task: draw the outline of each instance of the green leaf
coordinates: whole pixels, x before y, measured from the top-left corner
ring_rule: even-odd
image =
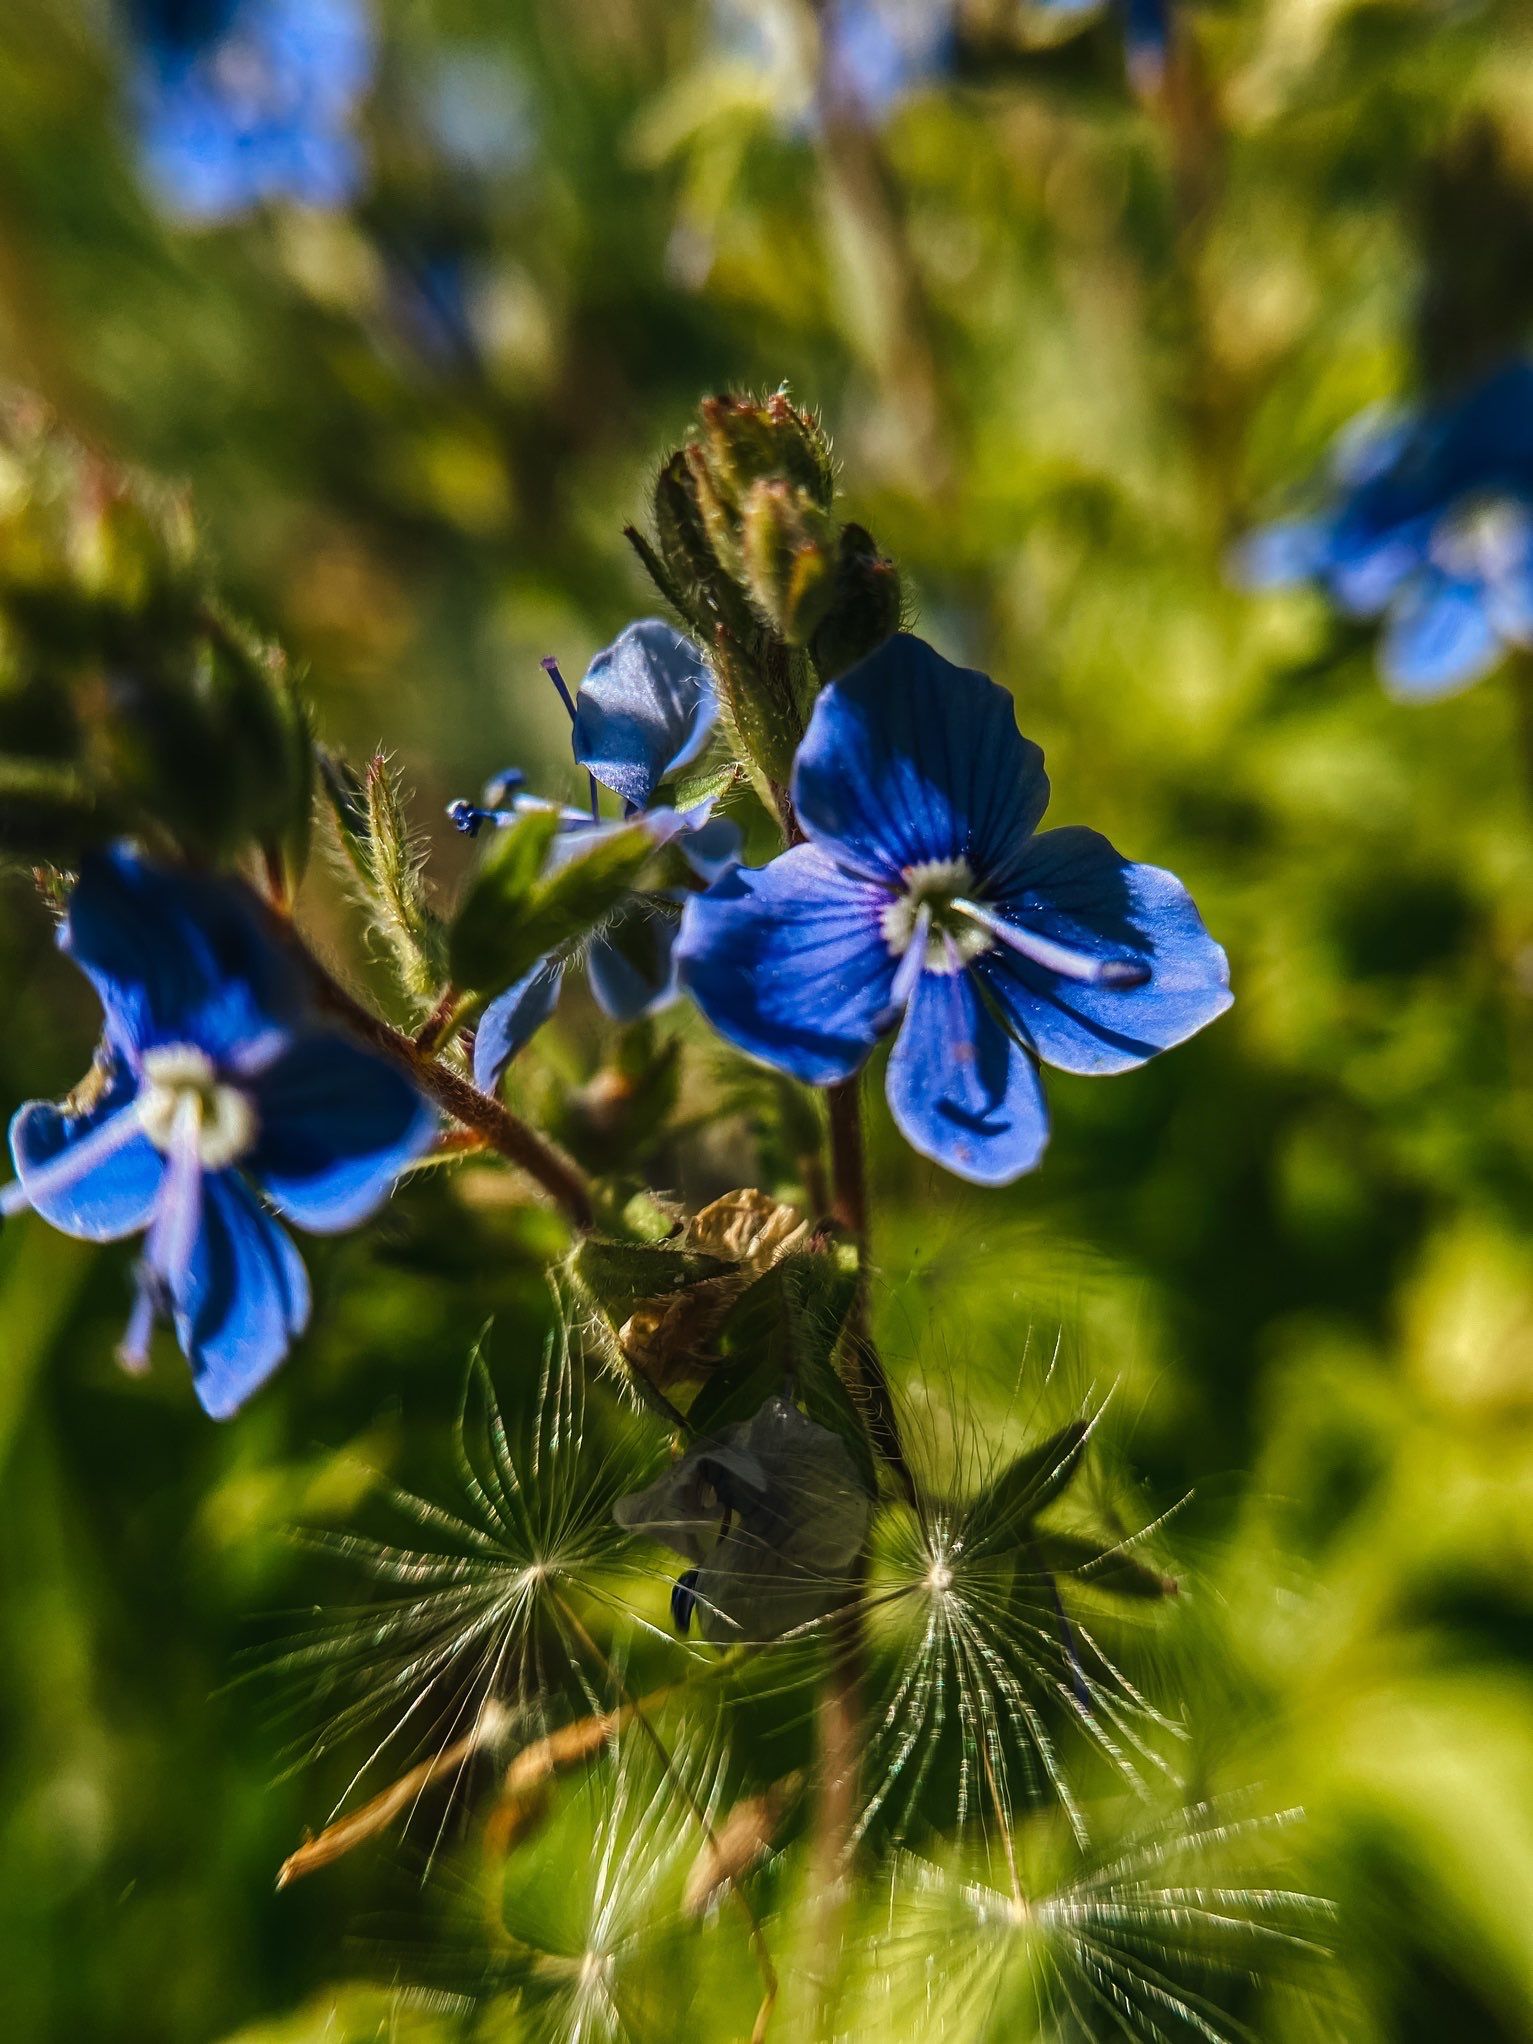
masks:
[[[558,828],[557,813],[534,810],[498,836],[487,859],[476,875],[451,930],[449,956],[453,981],[488,998],[516,981],[541,960],[568,949],[593,930],[634,889],[656,849],[653,836],[642,822],[600,833],[549,871],[544,864]]]
[[[1090,1429],[1088,1422],[1076,1419],[1034,1448],[1022,1453],[987,1486],[975,1503],[970,1516],[971,1538],[995,1542],[1028,1538],[1033,1519],[1064,1492],[1080,1466]]]
[[[1179,1594],[1179,1584],[1116,1545],[1105,1548],[1098,1542],[1072,1533],[1036,1532],[1030,1542],[1037,1562],[1052,1574],[1074,1578],[1085,1587],[1108,1594],[1139,1600],[1158,1600]]]
[[[83,852],[127,827],[126,813],[72,768],[44,762],[0,760],[0,853],[69,866],[77,864]]]
[[[689,1421],[698,1431],[714,1433],[750,1417],[788,1382],[807,1416],[844,1440],[870,1493],[876,1485],[874,1457],[861,1414],[835,1368],[835,1358],[856,1293],[857,1274],[824,1252],[806,1251],[789,1255],[755,1281],[726,1318],[719,1340],[726,1360],[706,1381],[689,1411]]]
[[[677,810],[688,810],[710,799],[719,800],[733,790],[740,778],[738,766],[730,760],[692,768],[676,778],[669,790],[669,801]]]

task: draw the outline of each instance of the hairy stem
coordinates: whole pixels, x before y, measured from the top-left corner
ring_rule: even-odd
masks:
[[[439,1062],[409,1037],[374,1014],[335,981],[311,954],[299,948],[319,1001],[369,1046],[404,1067],[425,1095],[538,1184],[578,1232],[588,1232],[595,1223],[590,1189],[584,1174],[563,1151],[500,1102],[447,1065]]]

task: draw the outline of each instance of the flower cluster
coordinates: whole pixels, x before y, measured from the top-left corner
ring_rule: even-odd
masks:
[[[562,808],[554,858],[577,856],[599,834],[615,827],[600,815],[598,786],[622,798],[625,822],[642,819],[658,844],[675,839],[695,878],[710,882],[732,866],[740,845],[738,828],[705,798],[681,809],[655,805],[657,794],[698,758],[713,732],[717,715],[716,693],[697,647],[658,619],[635,622],[593,659],[577,692],[571,696],[553,660],[544,663],[571,712],[573,757],[589,778],[590,809]],[[632,892],[584,948],[590,986],[602,1010],[615,1021],[631,1021],[659,1010],[676,996],[674,945],[678,921],[678,890]],[[492,1091],[507,1065],[556,1009],[568,962],[557,954],[543,959],[489,1004],[476,1031],[474,1065],[477,1084]],[[504,826],[545,803],[523,792],[521,774],[511,771],[488,785],[485,807],[456,801],[448,812],[459,829],[475,836],[485,825]]]
[[[102,999],[105,1026],[95,1065],[81,1090],[60,1104],[30,1101],[14,1116],[9,1136],[17,1177],[0,1197],[5,1214],[29,1207],[65,1233],[100,1242],[147,1232],[122,1360],[142,1366],[155,1318],[171,1317],[202,1405],[216,1418],[231,1415],[280,1363],[307,1322],[310,1300],[306,1271],[291,1240],[266,1203],[301,1229],[325,1234],[353,1227],[372,1213],[435,1137],[436,1117],[403,1071],[314,1020],[296,961],[255,899],[236,881],[158,866],[130,849],[117,848],[90,856],[70,897],[61,943]]]
[[[900,633],[820,694],[793,772],[792,804],[803,839],[762,869],[735,868],[685,907],[678,949],[682,981],[717,1029],[744,1050],[816,1086],[851,1078],[883,1035],[899,1030],[887,1071],[888,1102],[901,1131],[918,1150],[976,1184],[1005,1184],[1037,1164],[1049,1132],[1038,1062],[1083,1074],[1120,1073],[1192,1035],[1230,1005],[1227,964],[1181,884],[1167,871],[1123,860],[1103,836],[1078,826],[1037,833],[1050,793],[1040,750],[1019,733],[1010,694],[978,672],[954,667],[919,639]]]
[[[1509,646],[1533,645],[1533,362],[1515,361],[1449,398],[1387,417],[1367,415],[1340,439],[1320,506],[1314,513],[1277,522],[1251,536],[1237,556],[1237,571],[1248,585],[1268,589],[1312,579],[1320,583],[1348,617],[1384,620],[1379,657],[1385,684],[1406,700],[1430,700],[1462,690],[1490,670]]]
[[[197,221],[222,220],[276,198],[324,207],[347,203],[361,184],[363,167],[354,131],[355,112],[373,71],[373,32],[365,0],[129,0],[128,16],[134,39],[132,96],[146,171],[155,189],[174,210]]]

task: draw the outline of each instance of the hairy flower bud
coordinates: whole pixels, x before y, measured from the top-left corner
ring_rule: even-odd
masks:
[[[834,520],[800,487],[781,480],[760,480],[751,486],[741,517],[745,569],[752,601],[778,636],[790,646],[804,647],[824,618],[834,592],[838,537]]]

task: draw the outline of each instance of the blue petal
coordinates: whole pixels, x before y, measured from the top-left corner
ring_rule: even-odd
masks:
[[[93,981],[103,1002],[111,1044],[133,1061],[144,1048],[158,1044],[191,1043],[222,1063],[272,1031],[290,1026],[302,1011],[303,991],[296,966],[279,941],[268,913],[239,881],[152,864],[130,848],[120,846],[87,856],[70,899],[62,945]]]
[[[206,1176],[202,1188],[202,1224],[186,1270],[174,1280],[171,1301],[178,1339],[192,1367],[195,1391],[206,1411],[215,1418],[229,1417],[273,1372],[307,1324],[311,1299],[306,1270],[291,1239],[234,1170]]]
[[[1382,673],[1389,692],[1407,700],[1430,700],[1455,693],[1477,680],[1493,666],[1501,651],[1484,585],[1450,576],[1434,568],[1427,571],[1404,593],[1390,614],[1380,651]]]
[[[1017,890],[1003,906],[1007,917],[1094,960],[1134,957],[1150,965],[1150,978],[1138,987],[1092,985],[1051,972],[1006,949],[996,948],[976,960],[973,970],[1047,1063],[1072,1072],[1102,1075],[1127,1070],[1196,1033],[1230,1006],[1228,963],[1223,949],[1209,936],[1188,892],[1172,874],[1156,867],[1124,861],[1104,836],[1073,825],[1043,833],[1033,841],[1017,872]]]
[[[143,1134],[124,1121],[116,1125],[124,1139],[118,1144],[108,1129],[114,1118],[130,1110],[136,1089],[130,1076],[119,1067],[100,1099],[87,1113],[73,1115],[55,1104],[37,1100],[21,1107],[10,1126],[11,1151],[27,1203],[53,1226],[70,1235],[96,1241],[115,1240],[138,1232],[149,1224],[164,1173],[164,1156]],[[51,1190],[39,1183],[38,1174],[95,1138],[98,1162],[85,1164],[80,1176],[62,1181],[50,1171]]]
[[[706,805],[710,812],[679,840],[679,848],[698,877],[709,883],[719,878],[738,861],[742,844],[742,833],[738,824],[730,817],[711,815],[712,802]],[[690,817],[698,812],[688,811]]]
[[[1436,512],[1382,530],[1347,516],[1334,527],[1326,572],[1336,600],[1351,617],[1374,618],[1390,603],[1405,582],[1420,571],[1429,553]]]
[[[555,1011],[562,985],[562,967],[543,961],[493,1000],[484,1011],[474,1034],[473,1067],[475,1082],[483,1091],[494,1092],[507,1065]]]
[[[966,858],[981,879],[1013,858],[1046,809],[1049,791],[1041,750],[1019,734],[1011,695],[982,674],[954,666],[912,635],[898,634],[820,693],[795,765],[792,800],[807,835],[863,874],[895,884],[903,868],[926,861]]]
[[[735,867],[705,894],[692,896],[685,907],[675,953],[681,981],[716,1029],[735,1045],[811,1084],[827,1084],[851,1075],[872,1048],[889,1002],[894,965],[879,925],[887,894],[845,874],[814,846],[798,846],[762,868]]]
[[[401,1070],[338,1035],[316,1033],[297,1040],[250,1082],[259,1125],[258,1143],[242,1165],[290,1221],[313,1232],[336,1232],[359,1224],[388,1197],[400,1172],[430,1147],[438,1127],[436,1113]]]
[[[604,785],[638,808],[648,804],[662,780],[697,756],[711,731],[716,715],[716,700],[711,680],[698,647],[658,619],[633,624],[593,660],[577,694],[573,743],[575,759]]]
[[[605,1014],[623,1023],[650,1013],[672,1000],[677,992],[674,949],[679,920],[673,906],[668,910],[653,901],[637,898],[625,907],[590,945],[586,961],[591,990]]]
[[[1049,1120],[1034,1060],[1007,1034],[969,973],[943,974],[927,971],[920,976],[889,1061],[885,1090],[897,1126],[913,1147],[964,1180],[983,1185],[1007,1184],[1037,1166],[1047,1142]]]

